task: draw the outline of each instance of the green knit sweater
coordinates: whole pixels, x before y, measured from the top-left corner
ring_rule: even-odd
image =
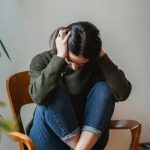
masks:
[[[122,70],[118,69],[118,68],[110,59],[106,53],[103,57],[98,57],[94,60],[89,61],[86,65],[79,69],[75,71],[72,70],[68,65],[63,58],[57,56],[50,50],[51,51],[46,51],[39,54],[34,57],[31,62],[30,67],[29,76],[30,74],[30,79],[29,92],[34,102],[38,104],[39,105],[45,105],[50,102],[52,97],[56,90],[58,86],[64,86],[67,90],[69,93],[71,98],[75,99],[76,98],[80,98],[87,95],[89,91],[96,82],[101,81],[106,81],[108,84],[113,93],[115,101],[117,102],[119,101],[123,101],[127,99],[129,95],[131,90],[131,86],[130,82],[126,79],[125,75]]]

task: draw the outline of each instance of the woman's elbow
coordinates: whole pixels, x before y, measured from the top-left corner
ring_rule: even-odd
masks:
[[[119,101],[123,101],[127,100],[131,92],[132,86],[130,82],[128,82],[128,84],[126,88],[124,89],[126,90],[122,90],[125,92],[122,93],[121,100]]]
[[[123,87],[121,91],[117,94],[117,92],[114,93],[116,94],[114,94],[116,102],[117,102],[121,101],[119,102],[127,100],[131,92],[132,87],[130,82],[127,83],[129,84],[125,87]]]
[[[29,85],[28,92],[29,90],[29,94],[33,102],[37,104],[38,105],[42,105],[44,100],[45,99],[38,94],[36,93],[38,92],[35,92],[32,85]]]

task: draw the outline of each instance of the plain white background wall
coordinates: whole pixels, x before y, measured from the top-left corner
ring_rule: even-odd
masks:
[[[149,97],[150,81],[150,71],[149,67],[150,63],[149,59],[150,55],[150,0],[94,0],[90,1],[86,0],[61,0],[31,0],[0,0],[0,37],[8,50],[11,58],[10,62],[0,48],[0,50],[2,57],[0,57],[0,99],[2,99],[6,102],[7,106],[6,108],[0,109],[0,113],[4,117],[11,118],[12,114],[8,100],[5,83],[8,76],[16,72],[24,70],[28,70],[32,57],[38,53],[49,49],[49,45],[48,43],[49,37],[53,30],[60,26],[64,26],[76,21],[89,21],[95,24],[100,29],[103,43],[103,47],[111,58],[125,73],[127,77],[132,83],[132,92],[128,100],[122,103],[116,103],[116,110],[113,117],[115,119],[132,119],[137,120],[142,123],[143,126],[141,138],[141,142],[150,142],[150,134],[149,130],[150,124],[150,119],[148,119],[150,112],[150,101]],[[129,146],[130,136],[128,131],[111,131],[110,141],[106,149],[109,150],[120,150],[118,149],[126,150]],[[13,149],[18,149],[18,145],[9,140],[4,134],[0,142],[0,149],[6,150]]]

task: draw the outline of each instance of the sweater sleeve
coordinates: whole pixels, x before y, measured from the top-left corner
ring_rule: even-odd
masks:
[[[115,101],[125,101],[128,97],[131,91],[131,84],[127,79],[123,71],[119,69],[117,65],[116,66],[108,56],[106,53],[103,57],[99,57],[97,63],[98,61],[98,66],[99,64],[103,72],[104,76],[112,91],[115,98]]]
[[[65,69],[66,63],[64,59],[56,56],[56,55],[53,56],[47,66],[46,65],[43,58],[39,53],[38,55],[33,58],[30,65],[30,69],[29,73],[30,77],[29,92],[29,93],[31,97],[34,102],[40,105],[44,105],[50,101],[50,98],[54,92],[59,83],[59,79],[63,70]]]

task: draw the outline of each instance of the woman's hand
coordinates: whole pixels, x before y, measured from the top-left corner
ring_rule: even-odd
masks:
[[[99,55],[101,57],[102,57],[107,53],[102,49],[101,49]]]
[[[57,37],[55,41],[56,46],[57,50],[57,56],[64,58],[67,58],[68,54],[68,49],[67,45],[69,37],[71,33],[71,31],[70,31],[67,33],[68,30],[64,29],[61,29],[61,31],[60,29]]]

